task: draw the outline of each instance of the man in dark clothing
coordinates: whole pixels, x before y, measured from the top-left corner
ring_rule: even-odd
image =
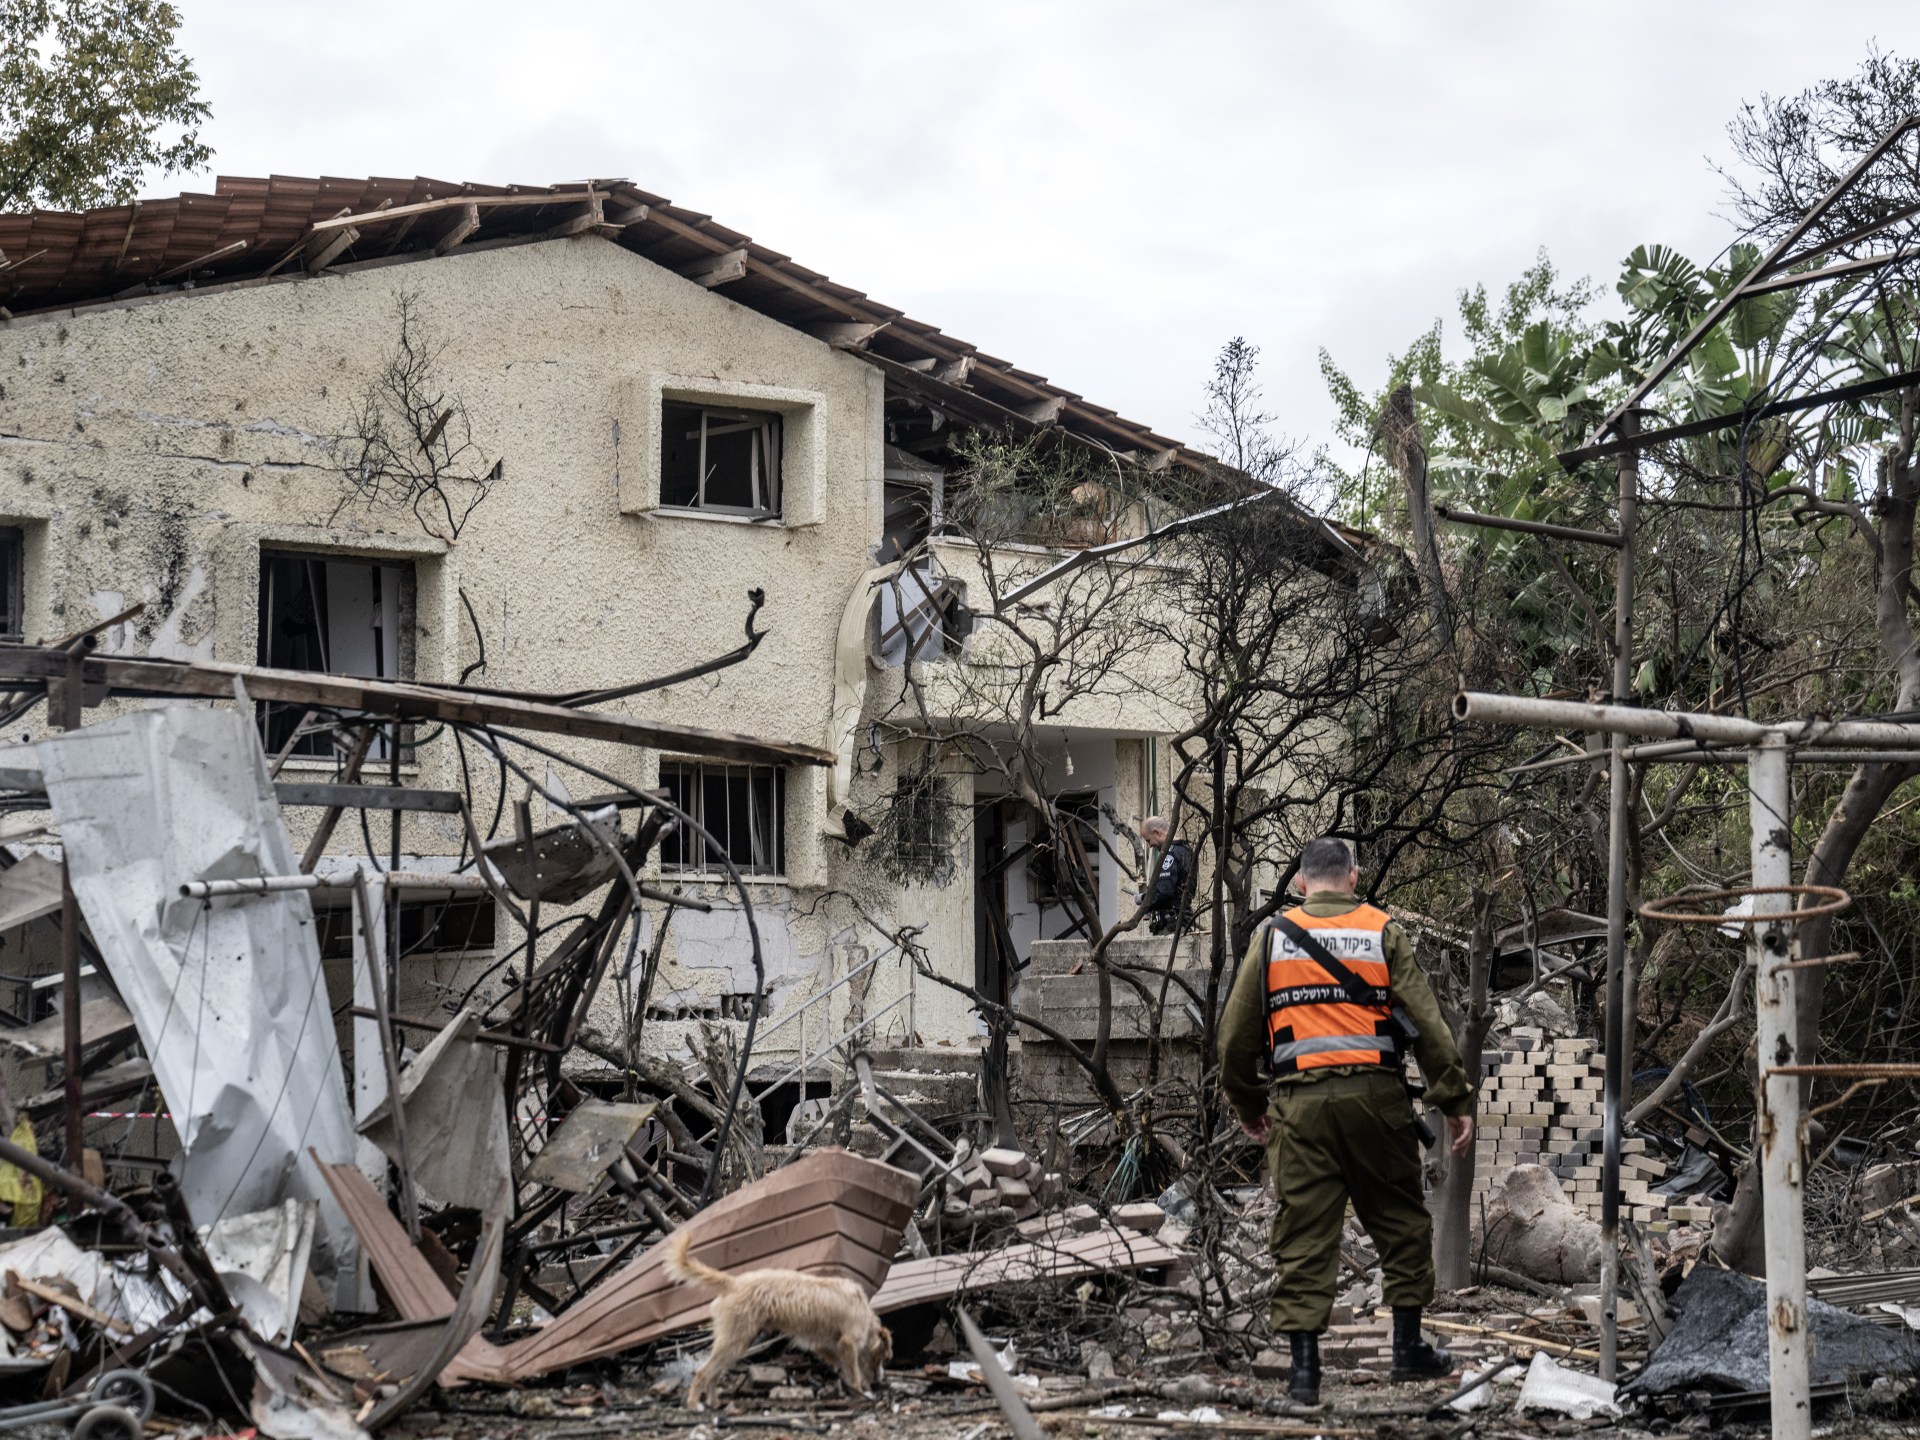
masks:
[[[1320,1377],[1318,1338],[1329,1322],[1339,1266],[1339,1243],[1349,1200],[1373,1240],[1383,1267],[1383,1298],[1393,1309],[1393,1379],[1441,1378],[1452,1371],[1451,1357],[1421,1337],[1421,1312],[1434,1296],[1430,1217],[1425,1204],[1416,1120],[1401,1070],[1408,1048],[1416,1054],[1427,1086],[1425,1101],[1443,1112],[1452,1153],[1463,1154],[1473,1138],[1474,1092],[1429,983],[1417,965],[1411,940],[1384,912],[1355,900],[1358,871],[1346,841],[1324,837],[1308,843],[1300,857],[1298,884],[1306,900],[1257,930],[1223,1011],[1220,1036],[1221,1085],[1246,1134],[1266,1146],[1278,1204],[1270,1244],[1277,1270],[1269,1323],[1289,1340],[1294,1363],[1289,1393],[1305,1403],[1317,1403]]]
[[[1185,929],[1189,923],[1196,868],[1193,850],[1184,840],[1170,839],[1170,826],[1164,818],[1152,815],[1141,823],[1139,833],[1152,852],[1161,852],[1162,858],[1157,875],[1142,897],[1150,933],[1161,936]]]

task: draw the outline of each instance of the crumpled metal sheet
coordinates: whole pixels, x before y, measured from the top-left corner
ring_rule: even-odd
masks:
[[[198,901],[180,895],[184,881],[294,874],[298,869],[250,715],[237,710],[165,705],[42,740],[34,745],[65,844],[79,904],[166,1094],[184,1152],[176,1166],[184,1198],[198,1225],[303,1198],[321,1206],[312,1262],[317,1275],[334,1279],[333,1303],[351,1309],[358,1303],[356,1239],[315,1168],[310,1149],[323,1161],[351,1161],[355,1137],[308,895],[299,891]]]
[[[236,1277],[242,1277],[260,1290],[264,1300],[258,1319],[250,1311],[248,1318],[264,1339],[275,1340],[294,1336],[314,1236],[316,1208],[312,1202],[290,1199],[277,1207],[247,1214],[229,1215],[208,1229],[202,1238],[206,1254],[233,1295]]]
[[[475,1197],[491,1195],[510,1180],[510,1153],[505,1109],[502,1053],[497,1047],[478,1042],[481,1020],[472,1010],[462,1010],[424,1049],[400,1075],[401,1099],[407,1123],[410,1167],[416,1188],[441,1204],[472,1205]],[[360,1124],[358,1129],[397,1165],[401,1160],[389,1099],[382,1099]]]

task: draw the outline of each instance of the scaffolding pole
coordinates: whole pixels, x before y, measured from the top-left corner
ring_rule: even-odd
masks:
[[[1901,750],[1920,759],[1920,726],[1892,721],[1791,721],[1773,725],[1727,717],[1470,692],[1455,697],[1454,714],[1463,721],[1552,729],[1599,730],[1615,737],[1710,739],[1747,747],[1754,913],[1747,918],[1749,959],[1754,966],[1758,1054],[1760,1065],[1758,1133],[1764,1218],[1772,1424],[1774,1440],[1809,1440],[1811,1432],[1804,1228],[1805,1135],[1798,1084],[1813,1058],[1795,1054],[1795,967],[1789,772],[1793,745],[1816,742],[1825,749]]]
[[[1611,1383],[1617,1379],[1618,1357],[1619,1212],[1623,1117],[1627,1106],[1633,1026],[1627,946],[1627,835],[1632,823],[1625,733],[1615,732],[1610,738],[1607,977],[1604,1032],[1601,1294],[1601,1377]],[[1620,457],[1618,476],[1619,545],[1617,553],[1612,699],[1619,705],[1632,694],[1633,664],[1634,539],[1637,527],[1638,451],[1630,446]],[[1620,417],[1620,433],[1630,438],[1637,429],[1637,413],[1629,410]]]
[[[1760,1066],[1758,1137],[1763,1200],[1772,1421],[1775,1440],[1807,1440],[1811,1432],[1804,1229],[1804,1141],[1799,1078],[1776,1071],[1795,1062],[1795,927],[1785,914],[1794,903],[1786,889],[1792,882],[1789,768],[1784,737],[1775,734],[1750,749],[1748,777],[1754,922],[1747,926],[1747,951],[1755,976],[1756,1048]]]

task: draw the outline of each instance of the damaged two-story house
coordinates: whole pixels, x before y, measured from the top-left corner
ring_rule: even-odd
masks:
[[[879,884],[858,813],[906,766],[897,717],[902,663],[966,658],[949,622],[992,581],[937,529],[956,434],[1049,435],[1148,471],[1210,463],[1172,440],[871,300],[708,219],[620,181],[529,187],[279,177],[220,180],[215,191],[73,214],[0,215],[0,630],[39,643],[145,607],[103,634],[104,650],[574,697],[631,715],[821,747],[836,764],[783,767],[584,745],[593,765],[673,799],[701,819],[753,890],[767,957],[762,996],[714,854],[670,836],[643,880],[715,902],[675,913],[640,1023],[648,1048],[677,1053],[690,1024],[763,1010],[756,1066],[790,1066],[852,1028],[875,1043],[968,1053],[983,1031],[964,993],[919,982],[888,934],[910,926],[931,967],[970,986],[1061,928],[1047,870],[1014,862],[1027,826],[1018,797],[960,766],[944,796],[967,823],[942,838],[953,864],[936,878]],[[1168,799],[1162,738],[1185,723],[1173,686],[1140,684],[1082,700],[1038,734],[1064,808],[1083,816],[1102,921],[1130,911],[1129,830]],[[433,1017],[488,978],[501,927],[487,895],[414,891],[401,916],[400,1006]],[[365,757],[369,777],[465,792],[495,831],[527,790],[425,725]],[[330,836],[325,864],[451,870],[467,841],[459,815],[409,812],[397,833],[351,813]],[[283,778],[334,776],[341,760],[292,707],[262,706],[259,724]],[[346,898],[319,899],[323,955],[340,979],[355,942]],[[1040,536],[1033,553],[1064,556],[1117,530]],[[317,812],[288,810],[296,845],[309,841]],[[895,560],[921,554],[907,601]]]

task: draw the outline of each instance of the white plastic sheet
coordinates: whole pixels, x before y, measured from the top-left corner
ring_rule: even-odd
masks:
[[[301,1199],[320,1206],[312,1268],[334,1282],[333,1303],[349,1308],[357,1302],[358,1244],[311,1161],[351,1162],[355,1137],[308,896],[299,891],[198,901],[179,894],[184,881],[294,874],[297,868],[250,715],[238,710],[166,705],[42,740],[35,746],[69,859],[76,896],[113,979],[136,1024],[184,1147],[177,1174],[190,1212],[198,1226]]]
[[[1547,1410],[1565,1414],[1576,1420],[1586,1420],[1600,1414],[1618,1416],[1621,1412],[1615,1401],[1615,1387],[1610,1382],[1560,1365],[1544,1352],[1537,1352],[1533,1357],[1516,1404],[1517,1411]]]

